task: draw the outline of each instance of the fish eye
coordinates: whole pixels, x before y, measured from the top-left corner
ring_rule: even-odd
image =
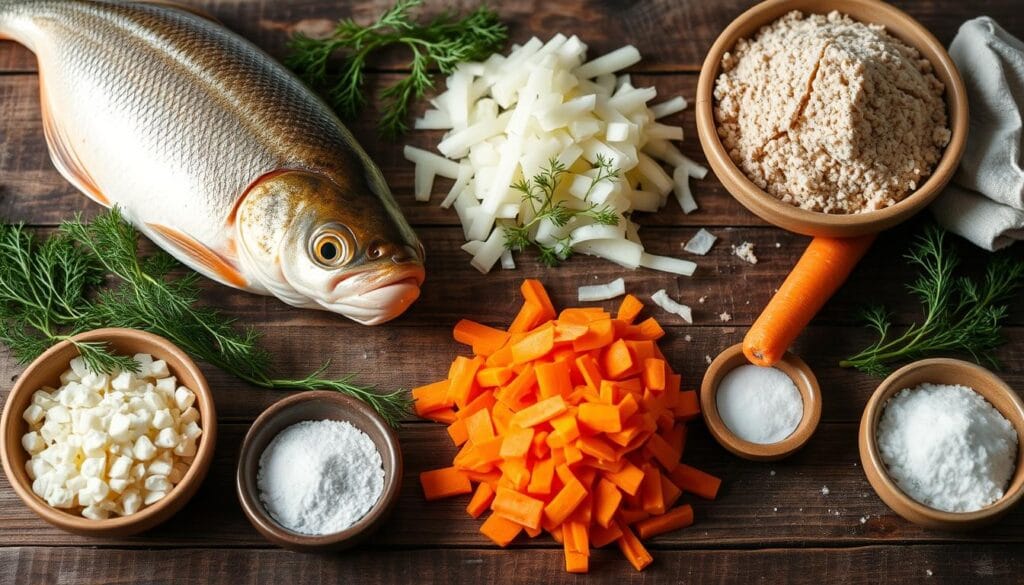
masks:
[[[326,228],[319,233],[312,239],[311,250],[313,258],[321,265],[327,267],[336,267],[351,261],[353,248],[351,235],[339,229],[333,228]]]

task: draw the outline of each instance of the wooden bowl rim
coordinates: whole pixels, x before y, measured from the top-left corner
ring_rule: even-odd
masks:
[[[950,358],[932,358],[913,362],[895,371],[879,384],[864,409],[859,430],[859,441],[861,465],[877,495],[898,514],[911,522],[954,530],[981,526],[1002,516],[1018,503],[1024,494],[1024,464],[1024,438],[1019,430],[1024,427],[1024,403],[1014,390],[994,373],[974,363]],[[889,475],[877,445],[877,427],[883,411],[891,396],[904,388],[900,381],[911,373],[942,365],[962,372],[970,372],[986,380],[987,389],[972,388],[1001,413],[1013,426],[1018,435],[1018,454],[1015,468],[1004,496],[991,505],[973,512],[947,512],[930,507],[913,499],[902,490]],[[986,397],[989,391],[1003,396],[1014,408],[1010,411],[1001,408]]]
[[[770,223],[805,235],[841,237],[864,235],[880,231],[907,219],[930,203],[953,177],[965,148],[968,131],[968,98],[961,76],[942,44],[922,25],[912,17],[895,7],[878,0],[767,0],[752,7],[733,20],[718,37],[707,54],[701,69],[696,96],[696,122],[700,141],[708,162],[729,193],[749,210]],[[806,210],[781,201],[754,184],[732,160],[719,138],[713,112],[713,92],[723,55],[732,48],[741,36],[740,30],[750,27],[755,31],[793,10],[816,13],[827,13],[833,10],[848,11],[852,7],[877,16],[869,22],[885,21],[886,31],[922,52],[923,58],[928,51],[936,56],[930,60],[937,77],[946,85],[944,96],[951,135],[950,140],[933,172],[919,188],[897,203],[884,209],[854,214],[831,214]],[[893,30],[893,23],[897,23],[901,31]],[[857,21],[868,22],[858,17]]]
[[[8,396],[0,420],[0,456],[5,473],[15,492],[29,508],[47,522],[57,527],[74,533],[99,536],[131,534],[149,529],[168,518],[153,520],[168,512],[169,508],[180,508],[191,498],[204,478],[213,458],[216,439],[216,411],[211,390],[205,377],[192,359],[183,351],[167,339],[145,331],[125,328],[103,328],[82,333],[56,344],[30,363],[21,374]],[[183,478],[164,498],[132,515],[98,520],[89,519],[64,510],[52,507],[33,492],[24,467],[15,471],[11,456],[11,449],[22,449],[20,440],[13,445],[6,442],[8,425],[25,423],[21,413],[14,412],[14,405],[19,402],[22,394],[30,395],[40,388],[27,386],[27,381],[35,371],[53,367],[55,357],[73,347],[71,341],[105,341],[118,340],[131,344],[143,341],[159,348],[159,355],[153,354],[155,358],[164,360],[172,374],[181,379],[180,372],[185,372],[196,381],[195,387],[190,389],[195,393],[197,406],[200,412],[203,432],[198,445],[196,455]],[[65,364],[60,367],[61,372],[70,367]]]
[[[247,432],[240,450],[236,476],[236,490],[245,515],[257,530],[270,541],[289,549],[305,551],[340,549],[372,531],[386,516],[397,501],[400,492],[403,476],[403,461],[399,441],[395,432],[372,407],[362,401],[335,391],[303,391],[275,402],[260,414]],[[358,411],[373,423],[370,429],[349,418],[330,420],[345,420],[371,437],[380,436],[390,455],[390,465],[383,461],[385,474],[383,490],[379,500],[364,516],[351,526],[339,532],[322,535],[309,535],[296,532],[282,526],[267,512],[256,493],[251,492],[249,478],[255,486],[255,476],[258,472],[261,453],[253,454],[258,431],[292,408],[307,402],[325,401],[343,412],[353,410]],[[251,457],[253,465],[247,464]],[[325,420],[312,418],[304,420]]]
[[[737,456],[754,461],[773,461],[787,457],[803,447],[814,434],[820,421],[822,402],[821,390],[816,377],[808,364],[794,354],[787,352],[775,367],[791,378],[800,392],[804,407],[800,422],[791,435],[779,442],[768,444],[753,443],[740,438],[723,422],[717,407],[717,396],[718,386],[723,378],[735,368],[749,363],[743,353],[743,343],[738,343],[722,351],[709,366],[702,381],[700,398],[702,415],[711,434],[722,446]]]

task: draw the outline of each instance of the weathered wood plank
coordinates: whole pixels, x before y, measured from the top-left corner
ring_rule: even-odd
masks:
[[[859,546],[875,542],[894,543],[971,542],[999,543],[1024,541],[1024,510],[1019,509],[991,528],[972,534],[941,533],[922,529],[897,517],[875,495],[858,465],[857,424],[825,423],[804,450],[783,462],[757,465],[731,456],[715,443],[699,423],[691,429],[684,461],[724,478],[718,501],[710,502],[690,498],[698,521],[693,527],[652,540],[652,548],[705,548],[817,546]],[[113,540],[70,536],[42,522],[18,500],[3,478],[0,482],[0,545],[179,547],[183,546],[240,547],[267,545],[244,517],[235,497],[234,476],[238,449],[248,425],[222,424],[214,466],[199,493],[179,514],[147,535]],[[405,477],[399,503],[388,521],[370,543],[370,548],[443,547],[494,548],[479,532],[480,521],[469,518],[464,511],[469,496],[425,503],[418,480],[418,472],[449,465],[456,450],[441,425],[421,423],[403,426],[400,435],[405,461]],[[551,548],[557,546],[547,538],[517,540],[513,548]],[[820,490],[830,488],[827,496]]]
[[[961,585],[965,583],[1010,584],[1019,582],[1019,568],[1024,556],[1019,546],[968,547],[947,545],[897,547],[872,546],[853,548],[768,549],[747,551],[717,550],[654,551],[655,562],[643,572],[634,572],[616,550],[598,550],[591,556],[589,576],[564,573],[560,551],[429,550],[423,549],[388,551],[360,549],[341,554],[305,555],[279,550],[208,550],[191,548],[168,551],[19,547],[0,550],[0,579],[13,585],[52,583],[71,585],[101,583],[198,585],[212,582],[239,585],[265,583],[349,583],[372,584],[420,582],[475,585],[480,583],[553,584],[609,584],[684,583],[695,585],[758,582],[817,585],[824,582],[864,585],[899,582]]]
[[[627,42],[634,43],[646,58],[636,70],[649,71],[697,71],[713,41],[729,22],[752,4],[749,0],[727,0],[716,2],[696,0],[647,0],[639,2],[617,2],[609,0],[574,0],[559,2],[507,0],[496,6],[504,21],[510,25],[512,41],[521,42],[531,36],[547,38],[558,32],[580,35],[595,55],[614,49]],[[355,2],[335,3],[322,0],[292,0],[285,2],[266,0],[186,0],[187,4],[202,7],[217,16],[224,24],[268,50],[274,56],[280,58],[286,54],[285,42],[296,30],[316,35],[328,32],[337,19],[350,17],[367,24],[394,2],[390,0],[360,0]],[[946,45],[962,22],[983,12],[998,20],[1004,28],[1019,36],[1024,29],[1024,19],[1012,2],[938,3],[931,0],[900,0],[892,2],[919,20]],[[0,71],[33,71],[37,65],[29,52],[10,43],[0,43]],[[478,5],[477,1],[461,0],[454,2],[428,0],[424,14],[436,14],[446,7],[467,11]],[[375,66],[383,68],[402,68],[408,60],[406,55],[397,52],[377,60]]]

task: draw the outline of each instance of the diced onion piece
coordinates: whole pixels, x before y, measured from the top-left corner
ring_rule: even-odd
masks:
[[[472,256],[474,256],[479,253],[484,243],[484,242],[476,240],[471,240],[464,243],[460,248]]]
[[[512,254],[510,250],[506,249],[502,253],[500,257],[500,264],[502,268],[506,270],[514,270],[516,267]]]
[[[685,276],[692,276],[696,269],[696,264],[690,261],[664,256],[653,255],[645,252],[641,257],[640,265],[644,267]]]
[[[679,303],[670,298],[665,290],[661,289],[652,295],[651,299],[658,306],[667,312],[678,315],[687,323],[693,324],[692,311],[690,307]]]
[[[432,173],[438,175],[455,180],[459,174],[460,166],[458,162],[443,157],[431,152],[411,146],[405,146],[404,151],[405,158],[414,164],[427,166],[431,169]]]
[[[471,165],[467,163],[461,163],[458,175],[453,185],[445,199],[441,202],[441,207],[447,209],[455,202],[457,198],[468,186],[473,174],[473,170]]]
[[[433,189],[433,185],[435,177],[433,167],[423,163],[415,165],[414,182],[414,198],[416,201],[425,202],[429,201]]]
[[[625,284],[623,278],[619,278],[608,283],[602,284],[580,286],[578,289],[578,302],[594,302],[612,299],[621,296],[625,294]]]
[[[480,247],[471,260],[471,265],[479,271],[484,274],[488,273],[501,256],[506,249],[505,246],[504,229],[500,226],[496,226],[487,239]]]
[[[647,179],[651,186],[660,194],[667,194],[673,190],[673,179],[652,159],[648,156],[641,153],[638,157],[638,170],[643,177]]]
[[[658,119],[685,110],[688,106],[687,101],[681,96],[676,96],[662,103],[650,106],[650,110],[655,119]]]
[[[452,128],[452,124],[447,112],[433,109],[425,111],[422,118],[417,118],[414,122],[414,129],[421,130],[447,130]]]
[[[639,268],[643,251],[643,246],[626,239],[605,239],[603,240],[590,240],[573,245],[572,249],[577,252],[606,259],[629,269]]]
[[[710,251],[717,239],[718,238],[705,229],[701,228],[684,246],[684,250],[690,253],[701,255],[705,255]]]
[[[684,213],[688,214],[698,209],[698,205],[694,199],[689,186],[689,176],[687,172],[687,167],[685,165],[676,167],[673,174],[674,188],[674,192],[681,208]]]
[[[511,113],[506,113],[493,120],[482,121],[467,127],[462,130],[448,134],[438,145],[438,150],[447,157],[455,159],[466,156],[471,145],[484,141],[503,132]]]
[[[647,136],[651,139],[658,139],[682,141],[683,139],[683,128],[680,126],[671,126],[658,123],[653,123],[647,130]]]
[[[608,74],[627,68],[638,63],[641,59],[640,53],[636,47],[629,45],[611,52],[586,63],[575,70],[574,73],[579,77],[585,79],[589,79]]]

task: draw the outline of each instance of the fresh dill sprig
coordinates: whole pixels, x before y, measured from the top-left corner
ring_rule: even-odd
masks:
[[[946,239],[946,231],[930,224],[917,239],[907,256],[908,261],[920,269],[920,275],[907,289],[922,301],[925,319],[897,336],[891,335],[892,326],[891,315],[883,306],[868,307],[863,314],[866,323],[878,336],[877,341],[857,354],[840,362],[841,367],[853,367],[872,375],[883,376],[890,372],[892,362],[917,359],[930,355],[957,352],[969,354],[975,360],[997,367],[998,363],[992,352],[1002,344],[1001,325],[1009,310],[1005,303],[1020,288],[1024,274],[1024,262],[1002,255],[994,257],[988,264],[981,281],[954,274],[959,262],[955,248]]]
[[[324,93],[332,107],[344,118],[352,119],[362,110],[367,100],[363,90],[368,57],[375,51],[393,46],[402,46],[412,53],[406,76],[381,92],[382,112],[379,128],[387,136],[393,137],[407,132],[406,118],[411,101],[421,98],[433,85],[430,68],[435,67],[443,74],[450,74],[463,62],[483,59],[501,47],[507,38],[507,28],[492,9],[482,6],[461,19],[447,11],[424,24],[418,23],[411,12],[422,4],[422,0],[399,0],[393,7],[382,14],[374,23],[365,26],[348,19],[339,21],[331,35],[322,39],[296,34],[289,43],[290,54],[284,62],[312,86]],[[337,52],[344,53],[344,61],[337,75],[330,72],[330,58]]]
[[[622,214],[610,207],[589,203],[589,199],[595,188],[602,183],[612,183],[620,179],[620,172],[610,160],[599,154],[596,158],[596,173],[581,200],[587,206],[582,208],[572,207],[573,201],[556,195],[561,179],[567,170],[564,164],[553,157],[532,179],[521,179],[512,184],[511,188],[520,193],[523,202],[530,205],[531,219],[511,225],[503,226],[506,250],[519,251],[532,247],[537,249],[541,262],[552,268],[572,256],[571,239],[567,236],[558,239],[553,243],[543,243],[536,240],[535,229],[545,219],[558,228],[563,228],[576,218],[589,218],[595,223],[603,225],[618,225]]]
[[[239,328],[234,320],[213,308],[198,305],[200,276],[183,268],[162,250],[140,257],[137,233],[115,208],[87,223],[78,218],[64,223],[57,232],[40,242],[22,225],[0,224],[0,340],[22,364],[35,358],[51,345],[85,331],[106,327],[123,327],[147,330],[170,340],[191,355],[258,387],[293,390],[329,389],[355,396],[373,406],[389,424],[396,425],[409,410],[409,398],[405,392],[379,393],[374,388],[358,385],[352,376],[333,378],[325,375],[327,364],[305,377],[297,379],[278,378],[273,371],[270,354],[261,346],[261,334],[253,328]],[[138,366],[130,356],[116,355],[103,343],[73,341],[89,368],[102,373],[123,370],[137,371]]]

